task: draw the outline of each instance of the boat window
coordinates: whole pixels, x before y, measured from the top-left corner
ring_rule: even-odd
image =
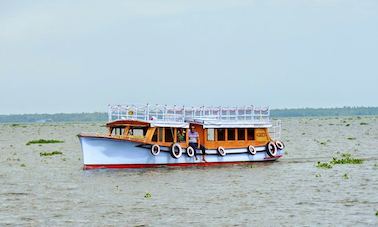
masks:
[[[128,133],[128,137],[137,138],[144,138],[146,134],[147,130],[147,128],[145,127],[130,126]]]
[[[151,140],[151,141],[156,142],[157,142],[158,138],[158,129],[155,129],[153,136]]]
[[[225,139],[225,129],[217,129],[217,140],[220,141],[224,141]]]
[[[124,127],[116,127],[112,129],[112,135],[118,135],[119,136],[124,134]]]
[[[243,128],[239,128],[238,131],[238,140],[245,140],[245,129]]]
[[[209,129],[211,128],[207,129],[207,140],[210,141],[214,141],[215,137],[215,130],[213,129]]]
[[[247,131],[247,139],[250,140],[255,140],[254,131],[254,129],[252,128],[248,128]]]
[[[230,128],[228,129],[227,130],[227,136],[228,140],[235,140],[235,130],[236,129]]]
[[[181,142],[186,142],[186,130],[181,128],[180,128],[178,129],[177,130],[177,137],[176,141],[180,143]]]
[[[174,134],[174,128],[165,128],[165,142],[173,142]]]
[[[157,132],[158,130],[158,141],[161,142],[163,141],[163,128],[158,128]]]

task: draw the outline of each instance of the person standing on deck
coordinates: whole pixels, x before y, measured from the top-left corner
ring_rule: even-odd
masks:
[[[194,154],[196,159],[198,159],[197,156],[196,150],[199,149],[203,150],[202,151],[202,154],[205,155],[205,151],[204,147],[200,145],[199,136],[198,132],[195,131],[195,127],[192,125],[188,134],[189,140],[189,146],[193,148],[194,150]],[[205,157],[203,155],[203,161],[205,161]]]

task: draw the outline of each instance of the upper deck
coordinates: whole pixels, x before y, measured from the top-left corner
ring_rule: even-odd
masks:
[[[162,126],[166,125],[182,127],[186,127],[190,123],[195,123],[202,124],[206,128],[235,127],[233,128],[244,127],[271,127],[270,115],[270,111],[269,107],[257,108],[253,106],[235,107],[194,107],[158,105],[150,105],[109,105],[108,114],[109,122],[121,120],[134,120],[147,122],[154,126]]]

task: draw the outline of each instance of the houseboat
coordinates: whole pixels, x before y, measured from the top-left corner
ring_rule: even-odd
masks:
[[[193,107],[158,105],[110,105],[108,111],[109,120],[106,125],[108,132],[102,135],[98,134],[87,134],[83,133],[78,135],[80,141],[83,154],[84,169],[109,168],[144,168],[166,166],[200,166],[254,162],[278,160],[284,153],[284,144],[280,141],[281,127],[281,121],[271,122],[269,108],[257,108],[253,106],[235,107]]]

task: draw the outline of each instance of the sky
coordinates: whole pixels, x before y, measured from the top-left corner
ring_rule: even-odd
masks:
[[[146,0],[70,1],[38,0],[28,1],[0,0],[0,114],[39,113],[106,112],[108,104],[172,104],[193,106],[208,105],[240,106],[244,105],[267,106],[275,108],[366,106],[378,106],[378,1],[374,0],[165,0]]]

